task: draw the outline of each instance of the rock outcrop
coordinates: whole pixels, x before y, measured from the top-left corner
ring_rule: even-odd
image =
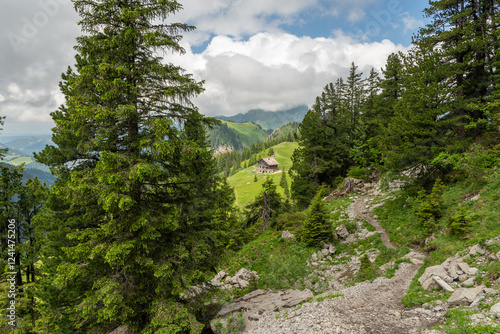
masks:
[[[270,290],[256,290],[230,303],[224,305],[215,318],[211,322],[211,328],[216,334],[215,324],[218,320],[224,326],[226,326],[228,317],[233,316],[239,312],[241,313],[245,320],[245,324],[242,330],[245,332],[250,331],[255,328],[259,320],[264,314],[278,311],[284,308],[290,308],[305,302],[312,300],[313,296],[312,292],[307,289],[303,291],[297,290],[287,290],[274,293]]]

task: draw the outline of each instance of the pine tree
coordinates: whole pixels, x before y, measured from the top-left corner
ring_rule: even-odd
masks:
[[[351,163],[349,156],[349,135],[351,117],[347,114],[348,110],[343,100],[345,86],[340,78],[336,84],[331,83],[327,85],[321,95],[317,97],[315,103],[305,116],[300,126],[299,148],[295,150],[292,156],[293,165],[289,172],[292,178],[291,193],[299,207],[307,206],[322,183],[331,184],[337,175],[344,175]]]
[[[330,224],[328,220],[327,215],[326,208],[322,200],[320,192],[318,192],[311,203],[310,211],[302,229],[302,241],[307,244],[311,246],[319,246],[322,241],[330,241],[332,234],[330,228]]]
[[[215,123],[203,117],[189,100],[202,91],[202,83],[197,82],[180,68],[164,60],[158,55],[185,52],[179,44],[181,33],[194,28],[184,24],[163,22],[183,7],[176,1],[139,0],[132,2],[108,0],[96,2],[72,0],[81,18],[80,24],[85,34],[77,39],[76,69],[68,69],[60,86],[67,103],[51,115],[56,123],[52,140],[57,146],[48,147],[37,157],[38,161],[50,165],[59,177],[39,227],[45,230],[42,250],[44,277],[40,285],[38,296],[43,302],[40,330],[53,333],[104,332],[125,323],[137,332],[200,332],[202,327],[180,301],[180,296],[187,288],[207,278],[206,273],[213,269],[226,242],[225,224],[219,219],[213,219],[217,212],[218,181],[215,175],[215,164],[208,149],[205,128]]]
[[[286,197],[287,198],[291,197],[290,196],[288,184],[285,168],[283,168],[282,173],[280,180],[280,186],[284,189],[284,193]]]
[[[485,129],[486,120],[482,107],[487,100],[492,83],[492,70],[496,67],[492,65],[495,52],[494,48],[497,28],[494,18],[498,15],[499,7],[498,1],[486,0],[439,0],[430,2],[429,6],[425,11],[428,17],[432,17],[432,22],[422,29],[416,39],[417,43],[442,52],[441,62],[437,66],[442,67],[447,78],[448,84],[452,88],[451,95],[447,98],[450,102],[449,113],[446,117],[452,119],[454,125],[451,129],[456,133],[461,142],[465,144],[459,149],[463,149],[468,146],[464,139],[480,135]]]

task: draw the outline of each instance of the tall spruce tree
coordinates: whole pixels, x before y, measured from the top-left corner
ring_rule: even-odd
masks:
[[[463,149],[468,146],[464,139],[476,137],[484,132],[487,122],[483,106],[487,102],[492,86],[492,73],[494,69],[495,43],[498,24],[495,20],[500,8],[498,1],[488,0],[438,0],[431,1],[429,6],[425,11],[428,17],[432,18],[432,22],[422,29],[416,40],[417,43],[428,48],[433,48],[441,53],[441,61],[436,66],[444,67],[449,86],[453,89],[448,99],[452,101],[446,118],[453,119],[454,126],[450,129],[455,131],[463,146],[457,149]]]
[[[169,332],[184,333],[201,331],[202,327],[178,297],[190,286],[206,278],[206,273],[213,269],[226,240],[224,217],[227,203],[216,198],[226,192],[224,186],[218,188],[214,162],[208,149],[204,128],[213,122],[203,117],[189,100],[202,91],[202,84],[158,55],[185,52],[179,44],[181,33],[194,27],[176,23],[166,23],[170,16],[182,8],[178,1],[150,0],[121,1],[117,0],[90,1],[72,0],[81,18],[79,24],[85,34],[77,39],[75,71],[70,68],[62,76],[61,90],[66,98],[66,105],[51,114],[55,122],[53,141],[57,146],[47,147],[36,159],[51,166],[58,177],[46,210],[41,216],[39,228],[45,231],[42,250],[44,277],[41,282],[38,297],[42,300],[40,330],[53,333],[102,333],[124,324],[141,333]]]

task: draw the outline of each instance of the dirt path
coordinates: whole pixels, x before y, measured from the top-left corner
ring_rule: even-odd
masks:
[[[328,291],[322,295],[330,295],[335,294],[340,296],[319,302],[307,303],[295,311],[282,311],[279,316],[272,312],[263,316],[258,323],[258,327],[249,332],[255,334],[283,333],[306,334],[329,334],[333,333],[354,334],[404,334],[433,333],[425,331],[438,323],[440,319],[431,315],[423,309],[407,309],[400,301],[409,287],[412,279],[420,267],[423,259],[423,254],[412,252],[409,257],[416,263],[402,263],[393,278],[378,277],[374,282],[365,282],[337,291]]]
[[[371,217],[366,215],[362,213],[364,208],[363,203],[364,199],[362,196],[362,198],[355,202],[353,206],[353,209],[356,214],[362,219],[370,223],[376,230],[380,235],[383,243],[387,248],[395,249],[396,248],[391,242],[389,236],[387,232],[380,224],[380,223]]]
[[[285,333],[290,334],[329,334],[334,333],[357,334],[403,334],[434,333],[438,332],[428,330],[443,319],[423,309],[408,309],[401,303],[401,299],[408,289],[413,278],[417,273],[426,255],[413,251],[406,256],[412,263],[403,262],[392,278],[380,277],[372,282],[363,282],[356,285],[339,290],[325,292],[323,295],[340,295],[340,297],[326,299],[320,302],[306,303],[299,309],[295,311],[282,311],[283,315],[278,316],[272,312],[261,317],[257,327],[249,332],[253,334]],[[366,200],[372,198],[373,192],[364,195],[352,205],[352,211],[362,219],[374,226],[386,247],[394,249],[396,248],[391,242],[386,230],[372,217],[363,213],[366,209],[364,204]]]

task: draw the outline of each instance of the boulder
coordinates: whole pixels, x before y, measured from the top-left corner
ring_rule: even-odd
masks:
[[[347,238],[350,234],[345,225],[343,224],[336,228],[336,234],[341,238]]]
[[[500,318],[500,303],[496,303],[498,304],[493,305],[490,310],[490,312],[494,314],[497,318]]]
[[[434,266],[426,268],[423,275],[418,279],[424,290],[429,291],[435,288],[438,288],[439,286],[436,282],[432,277],[435,276],[444,277],[448,276],[448,274],[444,267],[441,265],[436,265],[438,266]]]
[[[259,279],[257,272],[248,270],[245,268],[241,268],[233,277],[229,276],[228,275],[225,281],[225,285],[230,285],[234,287],[243,288],[241,289],[248,287],[250,280],[253,278]]]
[[[474,286],[475,282],[475,278],[474,277],[470,277],[470,278],[463,282],[461,285],[465,287],[470,286]]]
[[[329,249],[325,249],[327,248],[323,249],[320,251],[320,252],[323,257],[325,257],[329,255],[330,254]]]
[[[450,286],[442,279],[438,276],[433,276],[432,278],[440,287],[449,292],[454,292],[455,290]]]
[[[468,306],[478,298],[483,292],[484,286],[477,286],[479,287],[471,288],[460,288],[456,290],[448,300],[449,305],[461,305]]]
[[[479,269],[477,268],[468,268],[470,269],[465,273],[468,273],[466,274],[470,276],[474,276],[478,273]]]
[[[293,239],[294,237],[294,236],[291,232],[287,231],[283,231],[281,237],[284,239]]]
[[[484,255],[486,253],[486,249],[479,245],[473,245],[469,252],[469,255],[473,256]]]
[[[219,319],[222,324],[226,326],[228,317],[240,311],[245,319],[245,326],[243,331],[248,332],[257,326],[258,321],[262,315],[267,312],[274,312],[284,308],[290,308],[313,299],[313,293],[307,289],[303,291],[297,290],[287,290],[274,293],[270,290],[256,290],[230,303],[224,305],[215,318],[211,322],[211,329],[215,332],[214,324]]]

